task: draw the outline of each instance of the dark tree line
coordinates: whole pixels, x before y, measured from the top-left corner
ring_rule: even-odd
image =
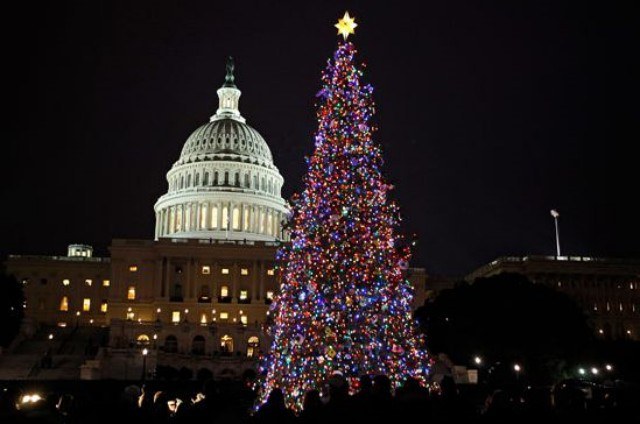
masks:
[[[482,357],[485,367],[493,366],[494,376],[502,373],[512,375],[512,370],[506,370],[516,362],[522,364],[527,380],[538,383],[550,383],[563,375],[571,365],[586,355],[593,343],[593,333],[581,308],[568,296],[543,285],[532,283],[522,275],[505,273],[493,277],[476,279],[472,284],[460,283],[453,289],[445,290],[432,302],[418,309],[416,315],[422,329],[426,332],[429,348],[433,354],[444,352],[457,364],[470,364],[476,355]]]

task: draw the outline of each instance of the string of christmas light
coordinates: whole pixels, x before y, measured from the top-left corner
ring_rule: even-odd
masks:
[[[297,411],[301,410],[304,393],[312,389],[320,390],[332,373],[338,371],[354,382],[363,374],[388,376],[396,386],[409,377],[416,377],[425,382],[428,370],[428,360],[423,341],[416,331],[411,308],[413,289],[405,276],[411,252],[409,246],[396,231],[400,221],[398,206],[387,198],[392,186],[385,181],[381,171],[383,161],[380,149],[371,136],[375,129],[370,122],[375,111],[371,85],[361,83],[362,71],[354,64],[355,46],[347,41],[340,43],[322,76],[323,87],[318,94],[318,129],[315,135],[315,152],[306,160],[308,167],[303,191],[293,198],[289,225],[291,243],[282,247],[277,254],[278,273],[281,287],[270,308],[272,345],[269,353],[261,362],[258,406],[265,402],[271,390],[277,387],[283,390],[287,406]]]

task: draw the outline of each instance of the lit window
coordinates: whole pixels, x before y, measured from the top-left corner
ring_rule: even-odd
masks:
[[[228,210],[227,206],[223,206],[222,211],[222,228],[225,229],[229,229],[229,217]]]
[[[227,268],[222,268],[221,271],[222,274],[227,275],[229,274],[229,269]]]
[[[242,300],[247,300],[248,296],[248,291],[246,290],[241,290],[239,299]]]
[[[68,279],[63,279],[63,282],[62,282],[64,286],[69,286],[70,282],[70,280]]]
[[[247,275],[249,274],[249,270],[246,268],[242,268],[241,271],[241,275]]]
[[[233,230],[239,230],[240,228],[240,210],[237,206],[233,208],[232,217],[232,226]]]
[[[220,292],[220,296],[223,297],[228,297],[229,295],[229,290],[228,286],[224,285],[226,286],[221,286]]]
[[[130,311],[128,311],[126,315],[128,321],[129,320],[133,320],[135,315],[134,312]]]
[[[58,327],[65,328],[67,325],[67,323],[65,322],[58,322],[57,325]]]
[[[233,351],[233,339],[228,335],[224,335],[221,339],[221,350],[226,353],[234,352]]]
[[[267,271],[267,275],[272,276],[275,274],[274,271],[274,269],[268,269]]]
[[[259,347],[259,341],[258,337],[254,336],[253,336],[249,338],[247,345],[247,357],[251,358],[255,356],[257,352],[257,348]]]
[[[106,279],[104,281],[103,279],[102,286],[105,287],[109,287],[110,285],[110,280]]]
[[[67,296],[63,296],[61,300],[59,310],[61,311],[65,311],[65,312],[69,310],[68,298]]]
[[[201,272],[203,275],[207,275],[210,274],[210,266],[202,266]]]
[[[230,317],[229,316],[228,312],[220,312],[220,319],[222,320],[226,320]]]
[[[622,313],[623,309],[623,305],[620,301],[619,305],[619,309]]]
[[[248,321],[248,319],[246,315],[242,315],[240,318],[240,320],[243,325],[247,325]]]
[[[273,300],[274,294],[274,292],[272,291],[267,291],[266,294],[266,298],[269,300]]]
[[[138,271],[138,267],[136,265],[133,265],[129,266],[129,271],[132,272],[136,272]]]
[[[88,286],[92,286],[92,279],[85,279],[85,284]]]
[[[108,303],[104,301],[103,301],[101,305],[100,310],[102,313],[106,313],[108,310]]]
[[[218,228],[218,208],[217,206],[213,206],[212,208],[211,219],[211,227],[214,228]],[[217,184],[217,182],[214,182],[214,184]]]
[[[135,300],[136,298],[136,290],[135,286],[129,286],[127,293],[127,299],[130,300]]]
[[[88,312],[86,311],[90,311],[91,305],[91,299],[89,298],[84,298],[83,301],[83,311]]]
[[[180,321],[180,311],[173,311],[172,314],[172,322],[175,323],[179,323]]]
[[[207,317],[205,313],[202,313],[201,316],[200,322],[202,325],[206,325],[207,323]]]

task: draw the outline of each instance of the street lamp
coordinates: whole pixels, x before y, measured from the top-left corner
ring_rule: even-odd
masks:
[[[516,377],[516,381],[520,382],[519,381],[519,379],[520,373],[522,369],[521,365],[520,365],[517,363],[516,362],[513,366],[514,372],[515,370]]]
[[[555,227],[556,245],[557,256],[561,256],[559,233],[558,220],[559,214],[556,209],[552,209],[550,212],[552,217],[554,218]]]
[[[142,375],[142,381],[145,381],[146,377],[146,361],[148,353],[149,352],[147,348],[144,348],[142,351],[143,360]]]
[[[478,356],[475,356],[474,359],[475,364],[477,365],[481,365],[482,363],[482,358]]]

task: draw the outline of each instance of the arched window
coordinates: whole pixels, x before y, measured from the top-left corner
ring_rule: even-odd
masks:
[[[258,182],[258,177],[259,176],[255,175],[253,177],[253,187],[256,191],[257,190],[259,189]]]
[[[62,311],[67,312],[69,308],[68,299],[68,297],[67,296],[63,296],[60,302],[59,310]]]
[[[236,172],[234,176],[234,186],[239,187],[240,187],[240,176],[238,172]]]
[[[218,185],[219,178],[218,177],[218,173],[216,170],[214,173],[213,181],[213,185]]]
[[[259,344],[259,338],[256,336],[250,336],[247,342],[247,356],[248,358],[252,358],[256,356],[258,352]]]
[[[182,205],[177,206],[176,214],[175,231],[178,232],[182,231],[182,217],[183,209]]]
[[[196,336],[195,336],[192,342],[192,354],[199,355],[204,355],[205,351],[205,339],[202,335],[198,335]]]
[[[150,341],[150,339],[148,335],[144,334],[140,334],[137,338],[137,344],[140,345],[148,345]]]
[[[199,297],[199,302],[204,303],[210,302],[211,301],[210,294],[210,290],[209,285],[201,285]]]
[[[227,206],[226,205],[222,207],[222,229],[228,229],[229,227],[229,211]]]
[[[232,222],[232,226],[233,230],[239,230],[240,228],[240,210],[238,206],[234,206],[233,211]]]
[[[227,186],[229,185],[229,172],[227,171],[225,171],[224,176],[224,185]]]
[[[185,206],[185,212],[184,223],[185,221],[184,228],[188,232],[191,228],[191,220],[192,210],[192,206],[193,205],[189,204]]]
[[[203,229],[207,228],[208,205],[207,203],[203,203],[202,205],[201,203],[200,213],[199,228]]]
[[[243,225],[244,231],[249,231],[250,225],[250,208],[246,206],[244,208],[244,221]]]
[[[220,345],[222,353],[226,353],[229,354],[233,352],[233,338],[226,334],[221,337],[220,341]]]
[[[268,193],[272,194],[272,181],[270,178],[268,181]]]
[[[209,172],[204,172],[203,179],[203,186],[207,186],[209,183]]]
[[[194,185],[197,186],[199,186],[200,180],[200,175],[201,174],[197,173],[195,175],[195,181]]]
[[[217,229],[218,227],[218,206],[212,206],[211,223],[211,228]]]
[[[230,297],[229,286],[223,284],[220,288],[220,297],[219,302],[227,303],[230,301]]]
[[[169,233],[171,233],[175,232],[175,209],[173,208],[172,207],[169,211]]]
[[[250,178],[248,173],[246,173],[245,176],[244,183],[244,187],[246,188],[250,188]]]
[[[264,177],[262,177],[261,180],[261,189],[262,191],[266,191],[266,182]]]
[[[187,184],[186,182],[187,188],[191,186],[191,174],[187,175]]]
[[[176,353],[178,350],[178,341],[176,337],[177,336],[170,335],[166,337],[164,344],[164,351],[170,353]]]
[[[180,178],[180,189],[183,189],[184,187],[184,176],[183,174]]]

